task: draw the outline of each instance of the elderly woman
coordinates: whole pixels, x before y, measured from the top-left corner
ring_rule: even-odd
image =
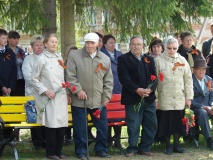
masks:
[[[37,56],[40,56],[43,51],[44,47],[43,42],[43,37],[39,35],[34,35],[36,36],[33,36],[30,42],[31,47],[33,51],[33,54],[26,56],[23,63],[22,67],[22,71],[25,81],[25,96],[34,96],[33,84],[32,79],[32,70],[34,62]],[[44,147],[45,147],[44,139],[45,135],[45,129],[43,128],[32,128],[31,131],[31,136],[33,144],[35,149],[38,150]]]
[[[164,46],[162,41],[160,41],[162,40],[156,37],[151,41],[151,43],[149,45],[149,49],[150,53],[149,51],[148,55],[153,57],[154,58],[158,57],[164,50]]]
[[[204,59],[204,58],[201,52],[197,49],[196,48],[193,44],[193,34],[191,32],[187,31],[186,32],[182,32],[180,36],[182,43],[179,47],[177,52],[186,59],[190,66],[191,67],[195,66],[194,65],[194,60],[199,59]]]
[[[192,76],[191,71],[189,65],[184,57],[177,53],[178,43],[177,39],[172,37],[168,37],[165,44],[165,51],[159,57],[155,59],[156,65],[157,75],[163,75],[164,77],[163,81],[159,81],[157,89],[158,91],[158,105],[160,113],[159,133],[158,134],[159,137],[165,137],[166,141],[166,147],[165,154],[172,155],[172,148],[170,142],[170,138],[172,134],[174,138],[174,143],[173,152],[182,153],[184,152],[184,149],[179,146],[179,137],[185,134],[185,130],[183,125],[181,121],[184,115],[184,110],[185,106],[190,107],[193,96],[193,87]]]
[[[121,94],[122,86],[120,82],[119,82],[117,70],[117,59],[121,54],[122,56],[122,52],[119,51],[115,49],[116,40],[114,36],[109,34],[110,35],[105,35],[103,38],[103,48],[102,46],[101,51],[109,57],[111,62],[111,66],[113,77],[113,94]],[[121,127],[122,126],[115,126],[114,129],[114,133],[115,133],[114,137],[116,140],[114,141],[118,142],[114,144],[114,146],[119,147],[120,145]],[[108,141],[107,139],[108,146],[111,146],[112,144],[112,134],[111,136],[112,127],[109,127],[108,130]]]
[[[46,134],[46,157],[49,159],[67,159],[67,157],[63,155],[61,151],[63,147],[65,129],[68,125],[68,111],[67,104],[70,100],[70,97],[66,95],[66,90],[61,87],[62,83],[64,83],[64,66],[62,63],[62,57],[58,54],[56,52],[58,44],[58,40],[55,34],[49,34],[44,40],[44,44],[45,48],[41,56],[38,56],[34,63],[32,74],[32,79],[36,92],[34,93],[37,110],[38,113],[37,122],[45,126]]]

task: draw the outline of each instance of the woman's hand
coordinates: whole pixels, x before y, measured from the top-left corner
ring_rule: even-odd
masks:
[[[185,105],[189,107],[190,109],[191,104],[191,100],[190,99],[186,99]]]
[[[56,98],[55,97],[55,92],[48,90],[43,93],[49,98],[52,99]]]
[[[68,105],[70,105],[72,101],[71,98],[69,94],[67,94],[67,97]]]

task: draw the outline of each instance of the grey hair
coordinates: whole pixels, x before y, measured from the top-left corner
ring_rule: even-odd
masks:
[[[170,36],[172,35],[168,36],[165,42],[165,50],[167,53],[167,46],[171,44],[174,44],[175,43],[178,48],[178,40],[172,36]]]
[[[140,36],[133,36],[132,38],[131,36],[130,42],[131,44],[132,39],[137,38],[141,39],[143,43],[143,38]]]
[[[43,36],[39,35],[34,35],[30,41],[30,45],[33,46],[36,41],[41,41],[43,44],[44,39]]]

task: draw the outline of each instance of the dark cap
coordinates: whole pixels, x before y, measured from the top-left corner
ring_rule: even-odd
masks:
[[[207,65],[206,61],[203,59],[198,59],[194,61],[194,66],[191,68],[209,68]]]

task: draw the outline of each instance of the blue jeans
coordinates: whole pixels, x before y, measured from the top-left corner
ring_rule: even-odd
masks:
[[[87,153],[86,146],[86,130],[87,124],[85,121],[85,109],[80,107],[72,106],[73,127],[73,135],[75,146],[75,152],[77,156],[81,154],[87,155],[85,154]],[[95,126],[97,130],[96,143],[94,147],[95,152],[103,152],[101,151],[108,153],[107,142],[108,126],[106,112],[106,107],[103,107],[101,111],[100,118],[100,119],[97,118],[93,116],[94,108],[93,110],[88,108],[87,109],[87,114],[89,113]]]
[[[126,120],[128,136],[128,141],[129,145],[126,150],[127,153],[135,153],[139,151],[148,152],[150,152],[152,144],[156,135],[157,127],[156,108],[154,104],[155,103],[151,104],[144,102],[144,104],[142,104],[140,109],[139,112],[134,111],[133,105],[127,105],[125,106],[126,114]],[[142,125],[141,136],[141,140],[139,144],[138,143],[139,134],[140,130],[140,125]]]

